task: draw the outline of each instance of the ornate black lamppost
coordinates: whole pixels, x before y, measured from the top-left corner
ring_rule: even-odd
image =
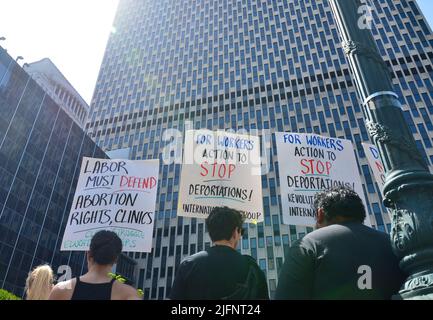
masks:
[[[359,0],[329,0],[343,41],[343,48],[348,57],[358,90],[363,100],[363,107],[367,128],[371,137],[378,149],[386,171],[386,182],[384,188],[384,203],[392,215],[392,225],[391,238],[394,252],[400,259],[400,266],[409,276],[396,298],[409,299],[433,299],[433,176],[429,171],[428,167],[417,148],[413,137],[404,119],[402,109],[397,95],[393,90],[390,72],[379,52],[370,30],[366,28],[361,16],[364,12],[365,5]]]

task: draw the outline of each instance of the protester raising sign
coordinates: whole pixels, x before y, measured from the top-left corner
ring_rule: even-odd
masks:
[[[312,208],[314,195],[319,191],[340,185],[349,187],[358,193],[365,205],[365,200],[352,143],[347,140],[330,138],[312,134],[280,133],[275,134],[277,146],[279,174],[283,215],[283,223],[295,225],[314,226],[316,213]],[[365,224],[371,225],[368,216]]]
[[[254,136],[235,134],[222,131],[213,132],[208,130],[191,130],[186,132],[184,154],[179,194],[178,215],[187,217],[206,218],[213,208],[217,206],[226,206],[240,211],[245,217],[247,222],[259,222],[264,220],[262,200],[261,177],[259,142],[259,138]]]
[[[372,170],[376,181],[381,189],[382,191],[385,183],[385,170],[381,160],[379,154],[378,150],[374,145],[366,143],[362,143],[367,159]]]
[[[79,179],[65,231],[61,248],[62,251],[83,251],[88,250],[91,238],[97,232],[104,229],[116,232],[123,241],[123,251],[130,252],[151,252],[154,218],[159,166],[159,160],[141,160],[137,161],[98,159],[84,157],[81,166]]]

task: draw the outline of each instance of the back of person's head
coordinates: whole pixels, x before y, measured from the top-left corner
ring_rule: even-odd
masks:
[[[104,230],[98,232],[92,237],[90,245],[89,253],[89,257],[93,259],[93,262],[99,265],[110,265],[116,263],[117,260],[122,250],[122,242],[118,235],[115,232]]]
[[[213,242],[223,240],[229,241],[232,237],[233,233],[236,228],[242,229],[242,227],[244,220],[240,212],[236,210],[226,207],[216,207],[210,213],[206,220],[206,224],[210,237]]]
[[[366,217],[365,208],[361,199],[357,193],[348,187],[340,186],[319,192],[315,196],[313,204],[313,208],[317,213],[318,209],[323,209],[326,221],[331,222],[338,218],[342,218],[346,220],[363,223]]]
[[[49,265],[42,265],[37,267],[32,271],[29,274],[26,281],[26,300],[47,300],[52,289],[53,285],[54,277],[52,269]]]

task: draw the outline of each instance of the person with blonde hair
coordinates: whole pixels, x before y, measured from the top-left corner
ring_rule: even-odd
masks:
[[[37,267],[32,271],[29,274],[26,281],[26,300],[47,300],[53,287],[53,283],[54,279],[53,271],[49,265],[42,265]]]

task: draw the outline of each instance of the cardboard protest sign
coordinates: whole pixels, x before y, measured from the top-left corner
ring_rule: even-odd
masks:
[[[376,181],[379,186],[382,192],[385,184],[385,169],[380,157],[377,147],[372,144],[364,143],[362,143],[367,159],[372,170]],[[392,217],[390,212],[388,210],[387,212],[388,216],[390,220],[391,221],[392,221]]]
[[[314,226],[316,213],[312,208],[314,196],[318,191],[341,185],[349,187],[358,193],[365,205],[364,194],[352,143],[348,140],[325,137],[313,134],[283,133],[275,133],[278,155],[280,187],[281,193],[283,216],[283,224]],[[369,218],[367,217],[365,224],[371,225]]]
[[[372,169],[375,179],[382,191],[385,183],[385,170],[382,161],[381,161],[377,147],[371,144],[366,143],[362,143],[365,153],[371,169]]]
[[[108,230],[116,232],[123,241],[123,251],[130,252],[151,252],[156,197],[159,169],[159,160],[140,160],[134,161],[122,160],[97,159],[84,157],[81,165],[80,174],[61,246],[61,251],[83,251],[88,250],[92,236],[100,230]]]
[[[244,216],[247,222],[260,222],[264,220],[262,197],[259,138],[255,136],[237,134],[220,131],[215,132],[207,130],[191,130],[186,132],[185,141],[184,156],[180,184],[178,210],[178,215],[187,217],[206,218],[214,207],[225,206],[239,210]]]

